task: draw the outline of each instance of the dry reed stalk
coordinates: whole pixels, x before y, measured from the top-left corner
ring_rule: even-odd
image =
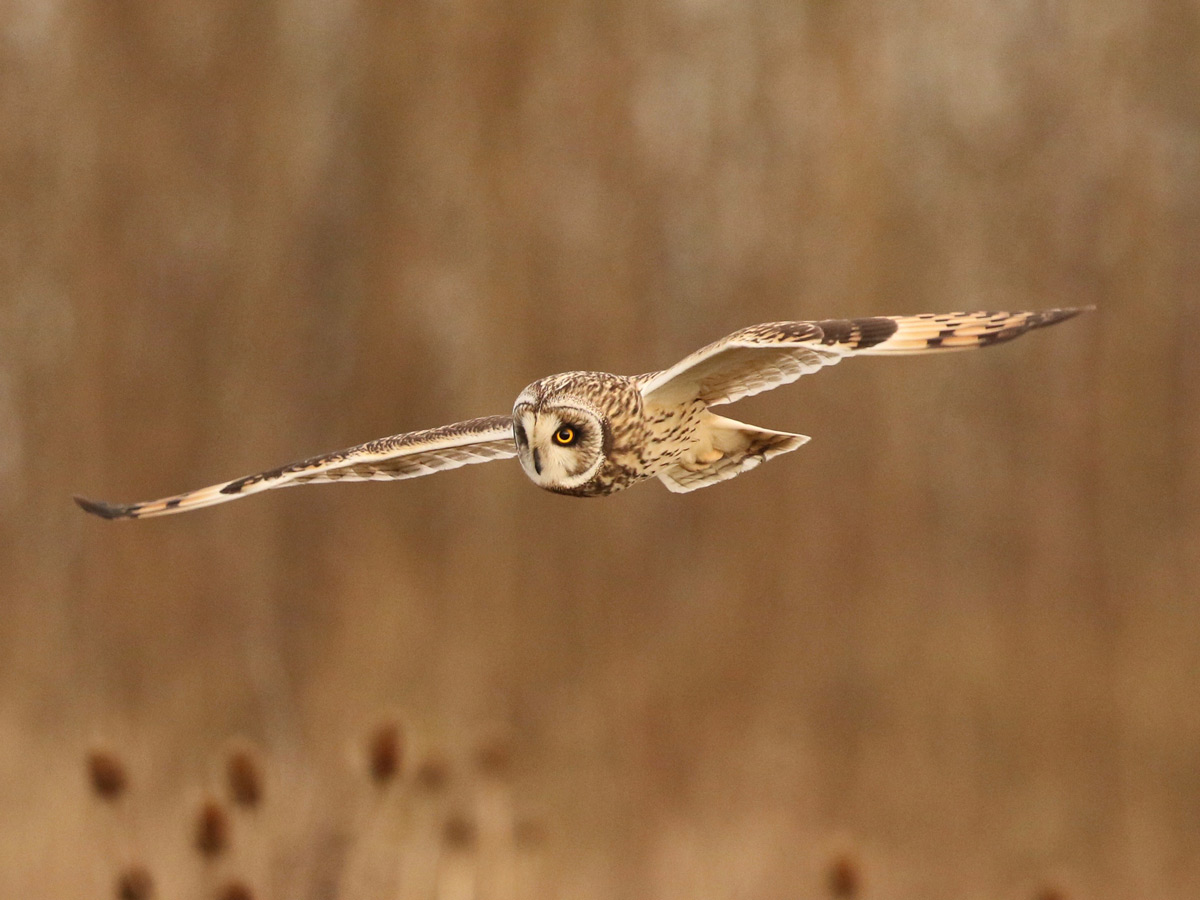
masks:
[[[474,815],[478,826],[478,896],[484,900],[511,900],[516,897],[516,850],[515,846],[512,777],[512,752],[508,741],[495,737],[478,746],[475,755]]]
[[[474,900],[478,895],[479,859],[478,855],[479,833],[477,824],[462,814],[453,814],[444,821],[441,834],[441,847],[438,855],[435,896],[436,900]]]
[[[222,755],[221,787],[228,800],[226,809],[231,833],[236,839],[230,841],[224,856],[223,868],[238,875],[240,879],[228,882],[226,886],[264,883],[272,863],[272,850],[281,839],[278,804],[268,802],[271,795],[267,788],[269,766],[266,754],[247,740],[238,738],[231,741]]]
[[[446,816],[447,796],[452,779],[449,761],[441,753],[429,752],[415,768],[412,799],[405,842],[400,848],[400,884],[396,897],[400,900],[425,900],[438,894],[442,831]]]
[[[85,760],[85,766],[89,789],[95,801],[90,819],[95,838],[95,847],[110,866],[122,866],[133,856],[134,836],[132,813],[129,802],[130,778],[128,767],[122,758],[112,749],[96,747],[89,751]],[[117,877],[117,895],[127,888],[135,891],[153,882],[135,876],[137,872],[145,872],[145,867],[131,862]],[[130,880],[126,884],[125,875],[130,875]]]
[[[532,819],[522,819],[513,824],[512,841],[514,856],[514,881],[513,896],[518,898],[551,896],[546,854],[547,834],[545,826],[539,821]]]
[[[405,778],[404,764],[407,744],[405,732],[398,718],[386,718],[373,728],[362,745],[356,766],[366,776],[353,784],[354,807],[348,828],[345,863],[340,881],[342,892],[349,896],[394,896],[403,875],[401,863],[402,848],[407,839],[411,787]]]

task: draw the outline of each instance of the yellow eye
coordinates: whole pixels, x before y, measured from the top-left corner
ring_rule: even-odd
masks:
[[[571,445],[576,439],[576,433],[574,429],[568,426],[562,426],[554,433],[554,439],[559,445],[566,446]]]

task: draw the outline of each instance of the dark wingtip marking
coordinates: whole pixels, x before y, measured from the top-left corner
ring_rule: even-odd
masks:
[[[845,345],[854,350],[867,349],[885,341],[897,331],[898,325],[893,319],[884,317],[870,317],[848,320],[823,320],[816,323],[822,335],[822,343],[826,345]]]
[[[1028,314],[1029,318],[1024,324],[1024,329],[1042,327],[1058,323],[1074,317],[1082,313],[1095,311],[1096,307],[1093,305],[1080,307],[1048,309],[1043,311]]]
[[[1051,309],[1035,313],[1027,314],[1026,320],[1015,325],[993,332],[980,335],[981,346],[986,346],[1011,340],[1030,330],[1053,325],[1072,318],[1082,313],[1093,311],[1095,306]]]
[[[87,512],[109,520],[120,518],[131,518],[136,517],[136,512],[140,507],[136,505],[115,505],[88,499],[77,495],[73,498],[77,505]]]
[[[887,340],[895,334],[898,329],[898,325],[893,319],[884,317],[872,317],[853,320],[860,333],[859,341],[854,349],[861,350],[875,346]]]
[[[1088,306],[1069,308],[1056,309],[1050,311],[1044,324],[1053,324],[1068,319],[1072,318],[1082,313],[1093,312],[1097,309],[1095,305],[1088,305]]]

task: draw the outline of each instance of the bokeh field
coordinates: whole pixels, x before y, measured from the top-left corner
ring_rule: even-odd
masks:
[[[896,0],[595,0],[7,0],[0,4],[0,893],[3,897],[234,900],[764,900],[825,897],[870,900],[1189,900],[1200,895],[1200,7],[1185,0]],[[733,329],[764,320],[1087,305],[1098,311],[983,353],[854,361],[737,406],[735,418],[814,436],[810,444],[735,481],[683,496],[651,484],[596,502],[538,492],[511,461],[390,485],[311,486],[160,521],[105,523],[75,508],[72,493],[119,501],[159,497],[391,433],[506,411],[527,382],[566,369],[652,371]]]

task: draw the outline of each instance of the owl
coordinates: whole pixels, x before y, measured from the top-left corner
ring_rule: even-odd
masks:
[[[84,510],[109,519],[150,517],[198,509],[278,487],[331,482],[404,480],[471,464],[515,457],[534,484],[554,493],[582,497],[602,497],[654,477],[671,491],[684,493],[726,481],[809,441],[807,436],[762,428],[716,414],[714,408],[785,384],[853,355],[901,355],[987,347],[1078,315],[1085,307],[1031,312],[981,312],[766,323],[742,329],[695,352],[669,368],[633,377],[597,372],[567,372],[536,380],[517,396],[511,415],[487,417],[388,437],[216,485],[157,500],[121,506],[75,497]]]

